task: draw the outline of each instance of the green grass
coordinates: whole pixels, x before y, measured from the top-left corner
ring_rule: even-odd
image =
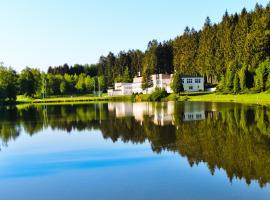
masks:
[[[187,95],[185,96],[186,100],[191,101],[195,101],[214,102],[236,102],[241,103],[260,104],[270,104],[270,94],[268,93],[247,94],[241,94],[237,95],[229,94],[223,94],[213,93],[209,94],[205,93],[207,94],[193,95]]]
[[[192,93],[191,92],[187,93],[181,93],[180,95],[176,94],[171,94],[160,101],[193,101],[216,102],[235,102],[242,103],[259,104],[270,105],[270,93],[245,94],[234,95],[230,94],[223,94],[204,92],[196,92]],[[20,104],[26,103],[35,104],[74,104],[92,102],[97,102],[120,101],[150,101],[150,94],[142,94],[134,96],[133,95],[127,96],[115,96],[111,97],[107,96],[95,97],[91,96],[57,97],[52,97],[44,99],[35,99],[22,96],[18,96],[17,103]]]
[[[43,99],[36,99],[31,102],[34,103],[62,103],[79,102],[85,102],[106,101],[129,101],[133,100],[133,97],[131,96],[112,96],[114,97],[106,96],[97,97],[89,96],[77,96],[75,97],[55,97]]]
[[[134,97],[132,96],[115,96],[111,97],[102,95],[103,96],[99,97],[85,95],[83,96],[77,96],[51,97],[43,99],[38,99],[30,98],[23,96],[18,96],[17,99],[17,103],[20,104],[64,104],[70,104],[86,102],[92,102],[105,101],[103,102],[112,101],[133,101]]]

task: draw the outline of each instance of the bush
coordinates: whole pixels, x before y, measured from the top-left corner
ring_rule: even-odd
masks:
[[[163,98],[167,97],[168,95],[168,94],[165,89],[156,88],[154,92],[152,94],[151,92],[150,99],[152,101],[159,101]]]

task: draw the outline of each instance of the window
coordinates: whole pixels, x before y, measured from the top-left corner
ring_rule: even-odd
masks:
[[[192,79],[187,79],[187,83],[192,83]]]
[[[199,79],[195,79],[195,83],[201,83],[201,80]]]
[[[186,83],[185,82],[184,79],[180,79],[182,80],[182,84]]]
[[[189,90],[193,90],[193,86],[189,86]]]

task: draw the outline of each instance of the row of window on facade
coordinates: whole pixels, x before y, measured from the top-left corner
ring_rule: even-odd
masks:
[[[187,79],[187,83],[193,83],[193,79]],[[195,79],[195,83],[201,83],[201,79]],[[184,79],[182,79],[182,83],[185,83]]]

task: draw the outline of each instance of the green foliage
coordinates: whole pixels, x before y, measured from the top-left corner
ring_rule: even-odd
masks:
[[[126,67],[124,72],[122,82],[128,83],[132,82],[132,78],[131,80],[128,67]]]
[[[268,59],[266,60],[260,64],[258,68],[256,69],[255,74],[256,74],[254,78],[255,85],[255,89],[260,92],[265,91],[266,87],[266,83],[268,75],[270,71],[270,59]]]
[[[40,89],[42,83],[41,82],[41,74],[39,70],[37,69],[32,69],[28,67],[27,66],[20,74],[18,80],[20,91],[20,93],[27,96],[32,97],[36,95]]]
[[[60,92],[62,95],[67,93],[67,83],[64,81],[63,80],[60,84]]]
[[[104,76],[99,76],[98,78],[98,82],[99,88],[101,92],[106,90],[106,85],[105,81]]]
[[[243,65],[239,72],[239,79],[240,89],[243,91],[247,89],[247,71],[248,73],[247,68],[247,66],[245,65]]]
[[[174,93],[179,94],[179,93],[184,91],[183,85],[182,82],[181,75],[179,73],[175,73],[172,80],[171,85],[171,87],[174,92]]]
[[[75,86],[76,89],[78,93],[79,93],[83,94],[85,91],[85,83],[84,78],[85,80],[85,74],[80,74],[78,78],[78,80]]]
[[[191,30],[187,27],[185,30],[183,35],[176,38],[173,42],[173,49],[174,55],[173,60],[173,64],[178,73],[193,75],[200,73],[201,73],[200,70],[194,70],[194,67],[197,65],[196,60],[199,44],[199,34],[193,29]]]
[[[94,86],[95,82],[94,78],[92,78],[89,76],[87,76],[84,80],[85,88],[87,93],[93,93],[94,91]]]
[[[132,80],[130,76],[130,73],[128,67],[126,67],[124,72],[123,75],[119,75],[115,78],[115,82],[121,82],[128,83],[132,82]]]
[[[235,94],[239,93],[240,89],[239,77],[238,73],[235,73],[234,77],[233,86],[233,90],[234,94]]]
[[[152,87],[153,83],[151,75],[151,72],[149,68],[146,68],[144,74],[143,72],[142,85],[142,89],[144,90],[148,88]]]
[[[236,73],[232,70],[232,66],[230,66],[227,71],[225,78],[225,91],[227,92],[231,92],[233,88],[234,73]]]
[[[156,89],[150,94],[150,97],[149,97],[151,101],[159,101],[163,98],[167,97],[168,95],[168,94],[165,89],[158,88],[154,88]]]
[[[0,70],[0,101],[16,101],[17,91],[17,80],[18,78],[16,73],[12,68],[8,68],[4,67],[1,63]]]
[[[270,91],[270,74],[268,74],[266,85],[266,90],[269,91]]]
[[[218,85],[217,89],[220,91],[225,91],[226,86],[225,77],[224,75],[221,75],[221,78]]]

